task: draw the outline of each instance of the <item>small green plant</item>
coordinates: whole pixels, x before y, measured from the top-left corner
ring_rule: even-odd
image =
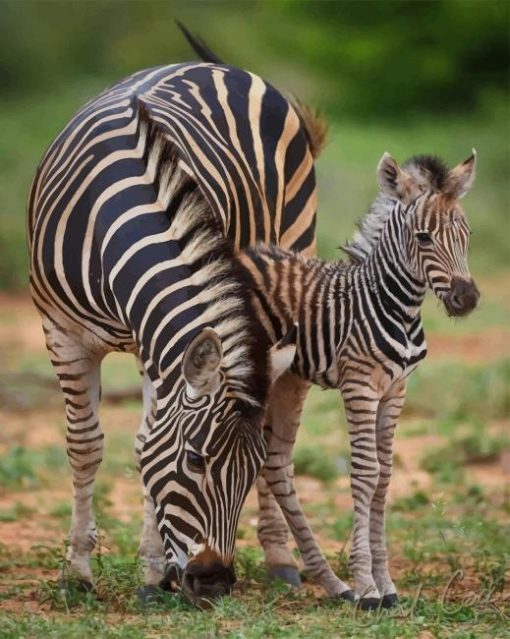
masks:
[[[33,471],[34,463],[32,454],[23,446],[16,445],[9,449],[7,453],[0,461],[0,484],[13,488],[21,487],[26,488],[36,485],[37,479]]]
[[[449,442],[443,446],[431,450],[421,459],[421,467],[431,473],[440,473],[446,468],[460,468],[468,464],[494,462],[504,449],[509,446],[509,440],[504,437],[497,437],[489,435],[482,427],[479,431],[476,427],[469,434],[453,436]]]
[[[21,502],[17,501],[14,506],[8,509],[0,510],[0,522],[13,522],[19,519],[30,516],[35,512],[33,508],[27,506]]]
[[[236,554],[236,573],[239,579],[252,580],[261,583],[265,581],[266,576],[266,572],[260,549],[255,547],[245,547]]]
[[[294,469],[296,475],[306,475],[320,480],[326,482],[334,481],[338,475],[338,471],[333,460],[325,454],[324,448],[317,445],[309,445],[305,447],[298,446],[294,455]]]
[[[416,511],[430,504],[430,500],[427,494],[422,490],[416,490],[413,494],[406,497],[402,497],[395,500],[392,505],[392,510],[397,511]]]

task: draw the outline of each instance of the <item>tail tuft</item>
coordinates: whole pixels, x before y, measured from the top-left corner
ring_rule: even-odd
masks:
[[[302,103],[292,95],[289,100],[297,114],[305,130],[310,147],[311,152],[314,159],[319,156],[325,145],[327,137],[328,127],[328,123],[324,117],[318,112],[310,107]]]
[[[179,20],[175,20],[177,25],[194,51],[202,61],[218,64],[225,64],[214,52],[212,52],[202,39],[192,35],[188,29]]]

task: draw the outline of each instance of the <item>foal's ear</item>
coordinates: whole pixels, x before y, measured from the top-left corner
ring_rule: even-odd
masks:
[[[389,153],[385,152],[379,162],[377,169],[377,176],[379,185],[382,191],[388,195],[399,200],[404,204],[408,204],[418,196],[421,192],[420,186],[415,181],[412,177],[402,170],[394,158]]]
[[[460,199],[469,191],[474,181],[476,173],[476,161],[477,155],[474,148],[470,157],[466,160],[452,169],[448,174],[443,191],[447,195],[455,199]]]
[[[272,347],[270,352],[272,373],[271,378],[273,384],[285,371],[289,369],[295,357],[298,333],[298,325],[296,322],[290,329],[287,334],[283,336],[281,340]]]
[[[220,370],[223,359],[223,353],[220,339],[215,331],[211,328],[205,328],[189,343],[184,353],[182,363],[182,372],[187,384],[187,391],[190,397],[197,397],[201,395],[214,390],[219,383],[220,379]]]

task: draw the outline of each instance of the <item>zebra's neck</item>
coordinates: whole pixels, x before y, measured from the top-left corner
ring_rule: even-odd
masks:
[[[401,321],[408,331],[420,317],[421,308],[427,289],[425,281],[421,280],[414,271],[410,262],[408,248],[409,240],[408,233],[405,223],[405,211],[403,207],[392,200],[386,199],[381,201],[381,205],[390,209],[386,216],[386,221],[381,231],[378,239],[373,249],[364,260],[357,265],[358,272],[358,278],[364,279],[376,293],[381,302],[380,307],[393,318]]]
[[[244,250],[238,257],[248,279],[255,311],[271,342],[276,343],[295,322],[299,327],[298,349],[293,367],[303,378],[326,387],[336,387],[338,383],[337,358],[350,335],[358,329],[363,333],[365,324],[386,357],[396,361],[410,344],[419,351],[424,343],[420,312],[426,289],[425,284],[416,278],[407,260],[407,241],[402,210],[395,209],[388,217],[377,245],[363,261],[351,264],[343,261],[328,263],[314,259],[306,260],[296,254],[271,247],[260,246]]]

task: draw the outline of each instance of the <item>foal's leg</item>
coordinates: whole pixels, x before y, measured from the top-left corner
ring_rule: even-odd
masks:
[[[357,595],[362,598],[359,606],[363,609],[378,608],[380,595],[372,574],[372,559],[369,534],[371,504],[379,482],[379,465],[376,440],[376,420],[379,401],[378,393],[367,380],[346,380],[341,389],[348,423],[351,453],[351,489],[354,506],[353,538],[349,561],[349,565],[354,576]]]
[[[294,475],[292,459],[292,452],[304,398],[309,385],[287,372],[278,382],[282,387],[276,401],[271,404],[272,431],[268,445],[268,456],[262,472],[265,479],[284,515],[301,553],[307,575],[314,581],[323,587],[328,596],[352,599],[353,594],[349,587],[336,576],[321,552],[314,535],[302,511],[294,486]]]
[[[390,607],[397,602],[396,588],[389,574],[387,549],[385,531],[385,508],[387,491],[391,478],[393,455],[392,445],[395,427],[405,400],[405,382],[400,382],[380,402],[377,413],[376,436],[377,454],[380,470],[378,483],[372,501],[370,509],[370,545],[372,560],[372,574],[377,587],[382,598],[382,607]]]
[[[161,536],[157,527],[153,500],[142,481],[144,501],[144,516],[143,527],[139,549],[139,554],[143,568],[144,582],[146,586],[158,586],[164,579],[166,561]],[[143,377],[143,416],[135,440],[135,461],[139,472],[140,470],[140,458],[144,443],[151,430],[155,420],[156,404],[156,398],[150,378],[139,363],[139,370]],[[141,591],[140,596],[150,595],[152,591],[149,587],[147,591]]]
[[[102,460],[103,438],[99,423],[98,412],[100,397],[100,368],[101,356],[90,352],[83,345],[79,337],[54,324],[51,320],[43,318],[43,326],[47,346],[64,395],[67,421],[67,452],[72,471],[74,494],[71,525],[69,537],[70,544],[68,554],[71,570],[83,581],[86,588],[92,587],[93,579],[90,567],[90,555],[97,541],[98,533],[94,520],[92,503],[95,474]]]

